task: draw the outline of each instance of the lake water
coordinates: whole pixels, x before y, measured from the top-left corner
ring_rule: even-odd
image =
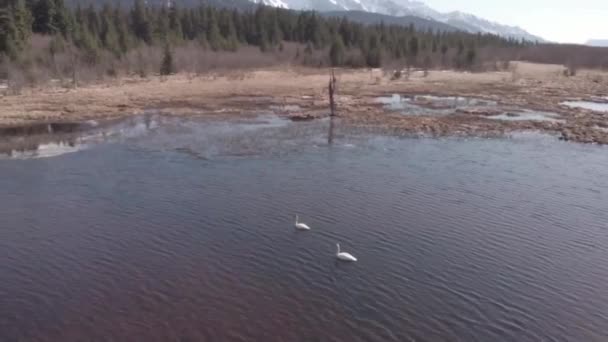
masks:
[[[0,159],[0,341],[608,341],[608,148],[560,142],[555,138],[529,134],[507,139],[400,139],[338,130],[335,146],[327,147],[323,136],[328,122],[292,123],[269,116],[252,122],[194,122],[157,118],[141,132],[50,157]],[[346,265],[334,259],[336,241],[360,260]],[[308,233],[293,230],[293,214],[313,228]]]

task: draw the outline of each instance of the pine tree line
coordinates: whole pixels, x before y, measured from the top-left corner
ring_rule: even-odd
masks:
[[[313,12],[298,12],[261,6],[253,11],[241,11],[203,6],[192,8],[180,8],[176,5],[160,7],[148,7],[143,0],[136,0],[131,8],[115,7],[108,5],[97,8],[92,6],[71,8],[67,7],[63,0],[0,0],[0,54],[17,61],[27,49],[32,33],[54,36],[50,47],[51,53],[63,51],[69,47],[77,50],[84,63],[95,64],[105,50],[120,59],[130,50],[142,45],[168,47],[196,41],[201,47],[217,51],[235,51],[242,45],[256,46],[264,52],[282,49],[282,42],[295,42],[307,47],[303,54],[309,54],[313,51],[326,50],[331,64],[335,66],[354,65],[381,66],[383,59],[396,59],[405,61],[409,65],[423,65],[430,55],[439,56],[445,60],[449,50],[454,52],[458,66],[465,66],[474,63],[477,49],[487,47],[507,47],[522,46],[523,42],[487,34],[470,34],[462,32],[448,32],[418,31],[412,26],[406,27],[383,24],[368,26],[338,18],[327,18]],[[352,51],[360,58],[359,64],[354,62]]]

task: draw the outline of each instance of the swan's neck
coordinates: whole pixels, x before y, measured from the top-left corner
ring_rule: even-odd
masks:
[[[296,215],[295,223],[298,224],[298,215]]]
[[[337,254],[341,253],[340,252],[340,245],[339,244],[335,245],[337,246]]]

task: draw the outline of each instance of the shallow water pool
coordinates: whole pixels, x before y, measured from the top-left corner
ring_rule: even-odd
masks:
[[[580,108],[601,112],[608,112],[608,102],[606,103],[595,102],[589,101],[565,101],[567,102],[562,102],[562,104],[572,108]]]

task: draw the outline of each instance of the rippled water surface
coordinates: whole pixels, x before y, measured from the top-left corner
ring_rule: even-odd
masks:
[[[405,139],[338,133],[334,147],[325,146],[324,121],[296,125],[269,116],[252,122],[179,122],[158,120],[146,132],[48,158],[0,159],[0,341],[607,341],[608,333],[608,148],[572,144],[533,135],[501,140]],[[334,259],[336,241],[360,261],[343,265]],[[294,213],[313,228],[308,232],[293,231]]]

